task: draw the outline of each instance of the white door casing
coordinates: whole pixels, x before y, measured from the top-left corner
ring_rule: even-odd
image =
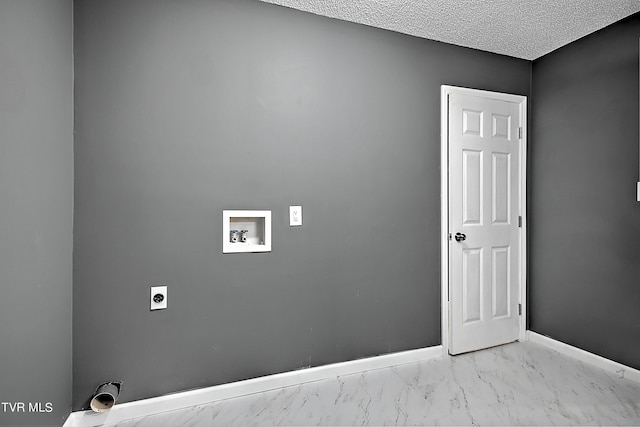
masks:
[[[443,307],[443,347],[453,355],[501,344],[525,338],[525,313],[519,310],[525,307],[525,203],[526,127],[526,97],[443,86],[442,159],[443,193],[442,201],[443,243],[442,247]]]

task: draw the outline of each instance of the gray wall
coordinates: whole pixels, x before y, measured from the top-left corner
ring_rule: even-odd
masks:
[[[74,281],[74,410],[83,409],[98,382],[124,379],[122,402],[296,369],[440,344],[440,84],[450,84],[529,95],[531,63],[328,19],[254,1],[79,0],[75,6],[76,90]],[[222,254],[222,209],[269,209],[273,211],[273,252],[266,254]],[[168,284],[168,310],[149,312],[149,286]],[[304,226],[288,228],[288,205],[303,205]]]
[[[636,368],[640,368],[640,227],[639,218],[640,202],[636,201],[635,183],[638,179],[639,110],[638,105],[638,40],[640,36],[640,14],[630,18],[558,50],[534,62],[533,66],[530,223],[530,309],[532,330]]]
[[[72,221],[73,195],[72,2],[68,0],[2,0],[0,4],[0,348],[0,402],[25,403],[26,412],[11,412],[0,407],[0,425],[62,425],[71,408],[72,320]],[[28,403],[42,405],[43,412],[29,413]]]

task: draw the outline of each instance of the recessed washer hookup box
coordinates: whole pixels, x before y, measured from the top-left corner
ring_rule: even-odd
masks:
[[[271,242],[271,210],[223,210],[223,253],[262,252],[270,252],[272,247]]]

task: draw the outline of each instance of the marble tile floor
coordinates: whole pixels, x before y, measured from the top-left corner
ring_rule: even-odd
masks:
[[[586,364],[531,342],[515,343],[454,357],[447,357],[356,374],[245,396],[122,422],[118,427],[178,427],[241,426],[319,426],[454,425],[458,426],[485,425],[541,426],[554,425],[640,425],[640,384]]]

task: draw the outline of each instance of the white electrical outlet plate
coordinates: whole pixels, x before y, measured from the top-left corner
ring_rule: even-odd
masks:
[[[290,206],[290,226],[301,226],[302,224],[302,207],[300,206]]]
[[[637,182],[637,201],[640,201],[640,182]]]
[[[158,310],[167,308],[167,286],[155,286],[151,287],[150,298],[150,310]]]

